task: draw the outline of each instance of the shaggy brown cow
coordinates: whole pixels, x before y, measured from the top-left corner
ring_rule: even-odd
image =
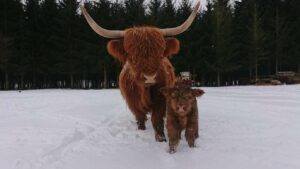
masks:
[[[169,140],[169,153],[176,153],[176,148],[178,144],[181,137],[181,132],[185,129],[185,136],[188,143],[190,147],[195,147],[194,142],[197,137],[198,139],[198,111],[196,98],[204,94],[204,91],[200,89],[191,89],[191,81],[177,81],[174,87],[170,88],[166,87],[165,88],[161,88],[161,92],[164,94],[167,99],[167,129]]]
[[[123,67],[119,77],[119,86],[122,94],[126,101],[128,106],[135,116],[138,124],[138,129],[145,130],[146,112],[152,112],[151,120],[155,131],[155,137],[157,141],[166,141],[164,133],[164,122],[163,118],[165,115],[166,102],[164,96],[158,91],[162,87],[170,87],[174,85],[175,76],[174,73],[174,69],[169,60],[169,57],[179,52],[179,41],[174,38],[164,38],[167,36],[174,36],[186,31],[193,21],[197,13],[200,3],[199,1],[188,19],[181,25],[177,27],[161,29],[153,27],[135,27],[124,30],[107,30],[98,25],[91,17],[83,6],[80,6],[83,14],[91,28],[98,34],[104,37],[114,39],[108,42],[107,47],[108,51],[111,55],[122,63]]]

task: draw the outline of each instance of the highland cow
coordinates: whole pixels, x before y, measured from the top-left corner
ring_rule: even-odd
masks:
[[[190,147],[195,147],[195,139],[199,137],[198,130],[198,110],[196,98],[203,95],[204,91],[200,89],[191,89],[191,81],[177,81],[175,86],[170,88],[166,87],[160,90],[165,96],[167,100],[167,126],[166,124],[168,134],[169,142],[169,153],[175,153],[177,145],[178,145],[181,138],[181,132],[185,129],[185,137]]]
[[[169,60],[170,56],[177,54],[179,50],[179,42],[176,38],[172,38],[169,36],[174,36],[186,31],[193,21],[197,13],[200,3],[199,1],[187,20],[182,25],[172,28],[159,29],[159,28],[145,26],[129,28],[125,30],[108,30],[103,28],[96,23],[87,12],[85,8],[81,6],[81,10],[91,28],[98,34],[104,37],[113,39],[108,42],[107,47],[109,53],[123,65],[123,67],[119,77],[119,86],[122,94],[126,101],[129,108],[133,113],[137,121],[138,129],[145,130],[145,122],[147,119],[146,114],[151,111],[151,118],[153,127],[155,131],[155,137],[157,141],[166,141],[164,133],[164,118],[166,110],[166,101],[159,89],[162,87],[173,87],[175,79],[174,69]]]

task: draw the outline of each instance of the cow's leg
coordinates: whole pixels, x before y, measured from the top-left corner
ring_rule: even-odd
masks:
[[[195,125],[195,138],[199,138],[199,125],[198,127],[199,123],[198,125],[198,119],[197,122]]]
[[[164,97],[158,90],[158,88],[155,88],[151,90],[151,95],[152,107],[151,105],[152,110],[152,114],[151,119],[153,127],[155,131],[155,140],[161,142],[166,141],[166,138],[164,132],[164,119],[166,112],[166,102]]]
[[[143,109],[143,107],[137,103],[140,103],[138,102],[127,102],[128,104],[128,106],[133,113],[135,117],[137,122],[137,126],[139,130],[145,130],[145,128],[146,130],[145,123],[147,119],[146,113],[147,111]]]
[[[139,130],[145,130],[146,129],[145,122],[147,119],[146,114],[141,112],[134,112],[137,122],[137,126]]]
[[[146,119],[147,121],[146,113],[147,113],[149,109],[146,105],[146,101],[142,102],[144,100],[146,100],[141,97],[144,94],[140,93],[142,92],[138,86],[129,79],[128,80],[128,76],[121,76],[120,79],[119,84],[121,92],[126,101],[129,108],[131,110],[135,117],[137,122],[137,126],[139,128],[137,129],[144,130],[146,129],[145,124]]]
[[[152,114],[151,119],[153,127],[155,131],[155,137],[156,141],[162,142],[167,140],[166,139],[164,132],[164,120],[163,117],[165,116],[158,111],[153,111]]]

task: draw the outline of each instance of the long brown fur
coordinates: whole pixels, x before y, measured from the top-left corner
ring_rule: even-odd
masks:
[[[204,94],[204,92],[200,89],[192,89],[189,82],[184,81],[176,82],[175,87],[169,88],[162,88],[161,91],[167,99],[167,126],[166,124],[168,134],[169,142],[169,153],[176,153],[176,148],[179,143],[181,136],[181,132],[185,129],[185,137],[190,147],[195,147],[195,139],[199,137],[198,130],[198,110],[196,98]]]
[[[135,27],[133,28],[127,29],[125,34],[124,39],[112,40],[108,43],[107,48],[109,53],[123,64],[123,67],[119,77],[119,85],[122,95],[125,99],[128,106],[135,116],[138,124],[138,129],[145,129],[146,114],[151,111],[151,119],[153,127],[155,131],[155,137],[157,141],[166,141],[164,133],[164,118],[166,110],[166,100],[162,93],[158,90],[163,87],[173,87],[175,79],[174,69],[168,58],[179,51],[179,41],[174,38],[164,38],[159,29],[151,27]],[[156,83],[151,86],[146,86],[145,83],[144,75],[151,76],[156,74]]]

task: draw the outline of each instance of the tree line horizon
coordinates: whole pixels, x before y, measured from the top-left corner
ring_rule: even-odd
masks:
[[[201,86],[224,86],[238,82],[247,84],[249,81],[274,75],[281,71],[293,71],[300,74],[300,0],[243,0],[232,2],[228,0],[212,0],[207,3],[205,10],[201,10],[188,30],[176,37],[180,42],[180,52],[170,59],[177,73],[185,71],[191,72],[193,80]],[[121,64],[114,60],[106,51],[106,45],[109,39],[101,37],[92,31],[86,22],[79,9],[80,2],[76,0],[24,0],[1,0],[0,5],[0,90],[20,89],[67,88],[100,88],[117,87],[118,76],[121,69]],[[120,30],[135,26],[152,26],[163,28],[178,26],[190,15],[192,8],[192,2],[188,0],[182,0],[181,3],[175,5],[172,0],[150,0],[146,5],[144,0],[126,0],[122,1],[97,0],[93,1],[83,1],[85,7],[98,24],[105,28],[110,29]]]

